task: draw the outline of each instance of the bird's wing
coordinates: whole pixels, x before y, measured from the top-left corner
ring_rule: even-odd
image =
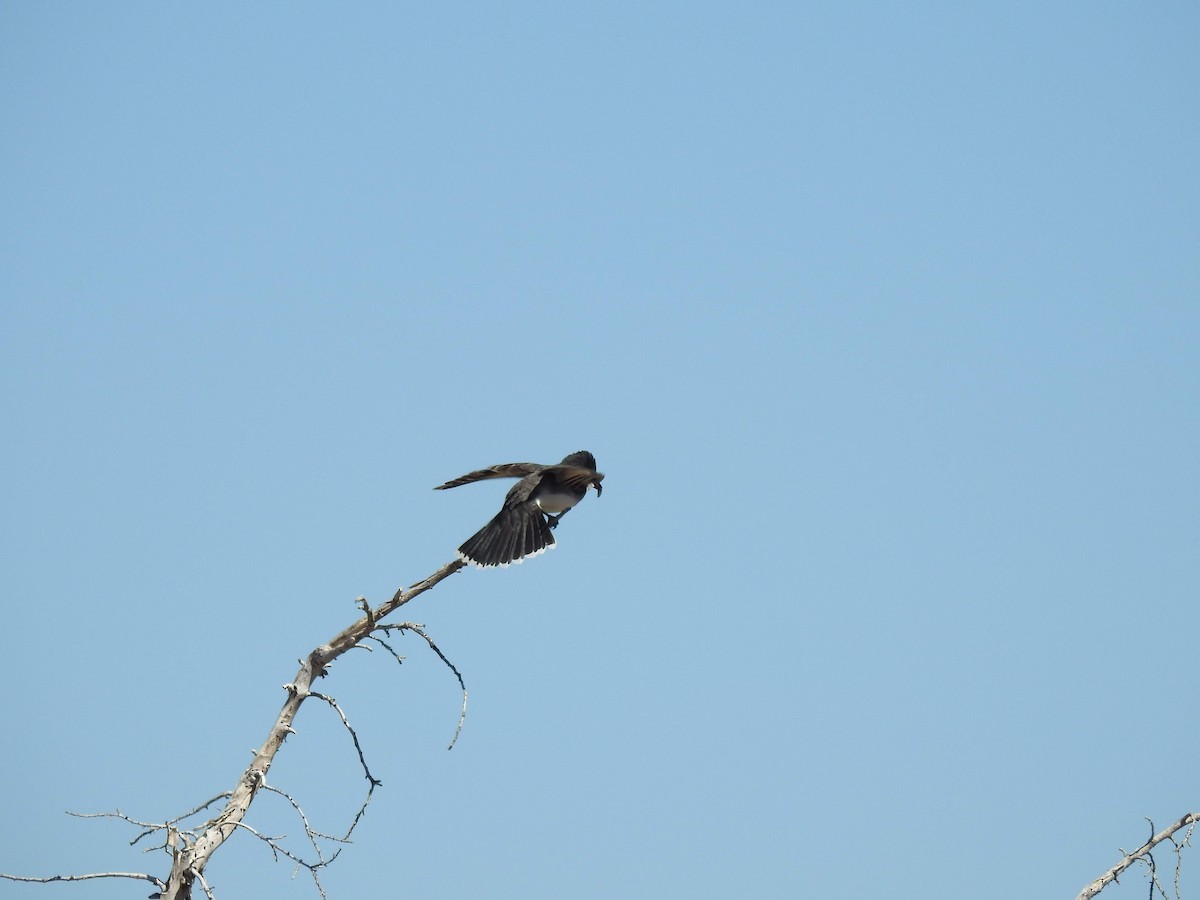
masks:
[[[604,476],[593,469],[561,464],[545,467],[541,473],[543,478],[548,478],[569,488],[586,490],[586,488],[603,480]]]
[[[508,463],[474,471],[466,474],[436,487],[435,490],[444,490],[487,479],[496,478],[521,478],[543,470],[544,466],[532,463]]]
[[[588,487],[595,484],[599,496],[601,482],[604,476],[592,469],[559,464],[559,465],[537,467],[535,472],[523,478],[512,487],[506,496],[504,503],[505,509],[520,506],[528,501],[534,491],[543,481],[548,480],[569,489],[585,492]]]
[[[507,494],[504,501],[504,508],[508,509],[520,506],[525,503],[543,478],[545,467],[538,467],[537,471],[523,478],[514,485]]]

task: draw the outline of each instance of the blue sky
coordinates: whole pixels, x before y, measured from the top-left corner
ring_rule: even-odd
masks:
[[[166,871],[122,826],[66,818],[64,809],[166,819],[232,786],[273,719],[298,658],[351,622],[360,593],[377,603],[438,568],[500,505],[501,484],[434,493],[432,486],[482,465],[594,451],[607,481],[562,523],[556,551],[506,571],[463,571],[406,608],[464,674],[472,703],[459,746],[447,753],[460,702],[453,676],[414,639],[397,642],[408,661],[351,653],[321,686],[347,709],[382,788],[326,883],[332,896],[475,897],[1072,897],[1147,831],[1196,808],[1194,689],[1200,532],[1200,125],[1195,114],[1200,14],[1191,4],[287,4],[5,4],[0,10],[0,473],[5,660],[0,872]],[[269,779],[298,798],[322,831],[344,830],[364,790],[352,748],[334,716],[306,705]],[[313,897],[313,887],[244,834],[221,849],[207,872],[220,897]],[[64,888],[3,887],[3,896],[143,897],[144,885],[116,882]],[[301,847],[297,824],[278,801],[261,797],[248,821]],[[1145,880],[1133,873],[1104,897],[1145,897]]]

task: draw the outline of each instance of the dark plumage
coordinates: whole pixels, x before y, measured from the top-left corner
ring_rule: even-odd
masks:
[[[486,479],[513,477],[521,479],[508,493],[498,514],[458,549],[461,558],[478,566],[506,566],[556,545],[552,530],[566,513],[582,499],[589,486],[595,486],[598,497],[602,492],[603,474],[596,471],[595,457],[588,451],[578,451],[567,456],[558,464],[509,463],[474,471],[438,486],[435,490],[443,490]]]

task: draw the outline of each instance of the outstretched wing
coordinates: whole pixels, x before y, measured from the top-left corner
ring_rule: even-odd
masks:
[[[537,463],[518,463],[502,464],[468,473],[436,487],[435,490],[444,490],[487,479],[498,478],[521,478],[539,472],[545,467]]]

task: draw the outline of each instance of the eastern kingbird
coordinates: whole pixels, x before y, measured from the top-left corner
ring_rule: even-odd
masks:
[[[521,479],[507,494],[501,511],[487,524],[460,547],[458,553],[463,560],[480,567],[507,566],[555,546],[553,531],[563,516],[583,498],[589,486],[595,486],[598,497],[602,492],[603,474],[596,471],[596,460],[589,451],[578,451],[567,456],[556,466],[525,463],[502,464],[472,472],[438,486],[435,490],[443,490],[490,478],[516,477]]]

